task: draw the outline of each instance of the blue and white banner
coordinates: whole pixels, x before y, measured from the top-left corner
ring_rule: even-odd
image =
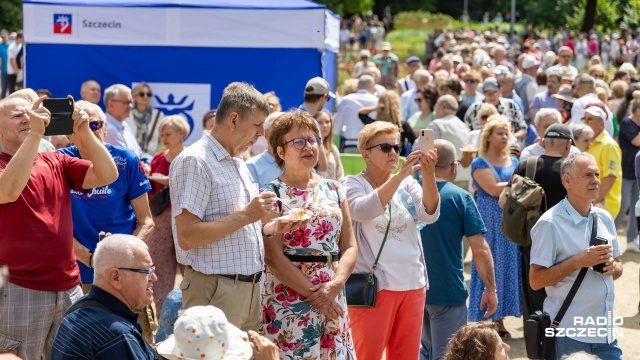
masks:
[[[151,105],[155,108],[163,112],[164,116],[175,115],[179,115],[185,118],[190,126],[190,133],[185,141],[185,145],[189,145],[201,138],[203,129],[202,122],[202,116],[211,109],[211,84],[205,84],[164,83],[157,82],[147,83],[152,90],[153,96]],[[131,83],[132,89],[140,83]]]

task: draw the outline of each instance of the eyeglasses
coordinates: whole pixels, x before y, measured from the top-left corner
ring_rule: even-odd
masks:
[[[151,280],[155,272],[156,266],[152,266],[148,269],[128,268],[118,268],[116,269],[122,270],[139,273],[148,275],[147,276],[147,280]]]
[[[152,92],[139,92],[137,95],[141,97],[151,97],[153,95]]]
[[[402,149],[402,145],[398,144],[394,144],[394,145],[386,143],[379,143],[381,144],[374,145],[370,147],[365,149],[366,150],[370,150],[378,146],[380,146],[381,151],[384,153],[390,153],[392,149],[396,152],[395,153],[399,154],[401,149]]]
[[[415,98],[414,101],[418,103],[420,103],[425,99],[421,98]]]
[[[101,120],[97,120],[93,119],[89,121],[89,127],[91,130],[92,131],[96,131],[102,128],[103,127],[105,122]]]
[[[111,99],[111,101],[118,102],[123,104],[127,106],[133,106],[133,102],[128,100],[123,100]]]
[[[313,136],[306,139],[301,137],[293,139],[284,143],[283,146],[285,146],[289,143],[293,143],[293,145],[296,149],[300,150],[304,149],[305,145],[308,143],[310,147],[314,148],[318,147],[321,140],[320,137],[317,137]]]
[[[478,81],[475,79],[464,79],[464,82],[467,83],[475,83]]]

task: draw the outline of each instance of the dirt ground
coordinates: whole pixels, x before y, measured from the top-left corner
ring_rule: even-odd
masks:
[[[640,299],[639,288],[640,280],[639,276],[640,270],[640,254],[629,251],[625,253],[626,247],[626,239],[623,235],[619,234],[619,240],[621,244],[623,253],[621,257],[623,264],[623,274],[619,279],[615,281],[615,291],[614,316],[623,316],[623,321],[622,330],[623,334],[618,337],[619,346],[622,348],[624,359],[635,360],[640,359],[640,315],[638,311],[638,307]],[[504,319],[505,325],[512,335],[512,339],[505,341],[511,346],[511,350],[508,355],[510,359],[521,360],[527,360],[526,351],[523,336],[523,329],[522,318],[508,317]],[[470,262],[465,263],[465,280],[470,281]]]

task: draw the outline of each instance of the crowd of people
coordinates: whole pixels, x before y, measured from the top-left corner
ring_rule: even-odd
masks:
[[[620,58],[607,38],[595,33],[596,51],[579,52],[584,35],[559,34],[552,42],[528,29],[520,40],[508,43],[506,35],[493,32],[477,34],[461,29],[435,32],[427,41],[427,63],[417,55],[401,60],[384,39],[385,23],[372,16],[343,27],[348,54],[359,41],[358,60],[338,97],[324,78],[312,77],[301,91],[301,106],[284,112],[275,92],[262,93],[248,83],[233,82],[226,87],[217,108],[202,114],[203,134],[194,144],[184,146],[191,126],[179,115],[166,116],[150,104],[154,89],[144,81],[133,88],[88,80],[80,86],[81,101],[73,101],[74,134],[44,137],[52,114],[41,103],[52,95],[45,90],[15,89],[15,75],[2,70],[3,98],[0,102],[0,259],[10,271],[0,299],[0,352],[26,359],[152,359],[156,358],[367,359],[508,359],[510,332],[503,319],[511,315],[524,320],[540,310],[554,318],[581,268],[590,269],[559,327],[574,327],[573,318],[599,318],[614,313],[615,280],[623,274],[617,231],[626,226],[627,251],[640,252],[636,214],[640,168],[640,85],[632,58],[624,57],[610,82],[611,67]],[[519,177],[528,177],[546,192],[542,215],[530,232],[531,245],[517,245],[503,234],[503,209]],[[612,334],[612,323],[585,322],[598,336],[555,338],[557,358],[580,351],[606,359],[623,359],[616,337],[599,335],[599,329]],[[371,273],[378,281],[374,308],[350,307],[345,290],[351,273]],[[357,174],[345,174],[340,154],[359,154],[365,169]],[[422,129],[434,130],[433,149],[421,150]],[[470,288],[464,280],[464,260],[469,247],[472,253]],[[589,244],[592,227],[603,244]],[[22,51],[17,34],[9,54]],[[331,97],[338,103],[335,112],[324,108]],[[289,211],[303,210],[302,218],[289,218]],[[183,280],[174,289],[177,273]]]

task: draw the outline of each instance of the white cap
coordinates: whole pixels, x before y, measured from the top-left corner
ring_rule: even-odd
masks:
[[[601,108],[598,106],[590,106],[584,111],[594,116],[596,116],[600,118],[604,121],[606,121],[607,117],[607,115],[605,111]]]
[[[526,55],[523,60],[522,64],[522,68],[524,69],[528,69],[535,66],[539,66],[541,62],[534,57],[530,55]]]

